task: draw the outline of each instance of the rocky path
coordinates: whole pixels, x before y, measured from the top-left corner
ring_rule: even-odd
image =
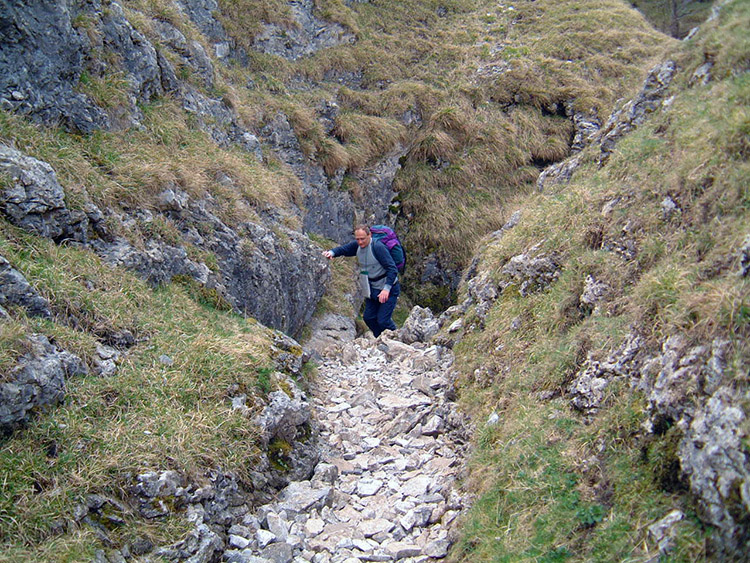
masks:
[[[359,339],[344,346],[336,356],[323,360],[312,395],[313,415],[320,423],[324,452],[311,480],[293,482],[281,492],[277,501],[264,506],[229,531],[232,548],[224,553],[225,560],[255,563],[278,562],[355,563],[362,561],[387,561],[422,562],[438,560],[446,556],[451,543],[450,529],[464,504],[454,485],[461,468],[464,434],[462,421],[449,398],[452,353],[444,348],[418,343],[409,345],[384,335],[376,340]]]

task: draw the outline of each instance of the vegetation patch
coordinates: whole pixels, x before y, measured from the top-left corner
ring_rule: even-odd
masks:
[[[9,369],[23,350],[23,333],[43,333],[59,347],[80,355],[89,364],[90,375],[68,380],[65,400],[59,407],[35,414],[23,430],[3,439],[0,449],[0,467],[5,483],[0,502],[0,534],[5,560],[33,559],[42,561],[79,560],[90,555],[99,543],[92,531],[69,526],[77,506],[92,492],[124,501],[134,475],[148,471],[170,469],[197,478],[216,466],[249,480],[249,469],[260,456],[258,430],[249,419],[231,408],[230,397],[243,392],[252,395],[256,386],[263,386],[264,367],[270,363],[270,333],[255,322],[203,303],[203,298],[178,283],[152,290],[128,274],[104,265],[89,252],[24,235],[6,226],[0,252],[50,300],[53,310],[63,312],[51,320],[25,317],[15,313],[11,321],[2,323],[2,364]],[[129,328],[136,336],[134,345],[127,350],[114,377],[96,377],[93,362],[99,340],[91,327],[70,322],[74,318],[116,329]],[[113,527],[110,538],[118,545],[134,535],[148,537],[155,544],[173,539],[180,525],[173,517],[149,523],[124,514],[128,526]]]
[[[455,348],[462,373],[460,384],[461,403],[481,421],[496,413],[500,422],[479,428],[468,487],[480,492],[464,524],[462,543],[454,556],[457,561],[558,561],[641,560],[658,553],[647,527],[677,507],[684,515],[672,536],[672,547],[665,560],[708,560],[707,538],[715,532],[698,518],[699,512],[680,468],[679,448],[684,432],[668,420],[650,433],[644,425],[652,408],[643,392],[626,377],[611,378],[597,413],[582,415],[570,405],[569,385],[586,361],[603,361],[633,330],[642,335],[650,352],[657,355],[664,341],[676,334],[692,344],[709,344],[717,339],[730,342],[724,381],[735,381],[736,369],[746,370],[750,354],[743,330],[748,291],[747,279],[738,274],[739,250],[750,227],[746,204],[747,159],[735,132],[744,128],[748,81],[726,72],[727,58],[715,59],[716,74],[708,84],[696,84],[692,74],[705,60],[700,55],[721,35],[738,50],[724,56],[735,62],[743,49],[733,31],[750,17],[748,6],[735,4],[688,43],[671,52],[682,70],[675,80],[672,103],[619,143],[606,165],[594,168],[595,148],[582,153],[583,164],[570,184],[553,187],[547,193],[513,201],[522,210],[519,225],[482,248],[478,272],[499,283],[505,263],[534,246],[561,256],[561,275],[547,289],[527,296],[506,288],[481,323],[471,323]],[[587,275],[609,287],[594,307],[581,306]]]

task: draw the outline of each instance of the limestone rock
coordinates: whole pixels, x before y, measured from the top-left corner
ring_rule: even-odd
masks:
[[[51,317],[52,314],[49,307],[49,303],[33,288],[22,274],[13,268],[10,264],[4,257],[0,256],[0,306],[4,307],[17,306],[21,307],[31,316]]]
[[[265,407],[257,421],[261,429],[261,437],[264,444],[268,444],[273,438],[278,438],[291,443],[300,431],[299,427],[307,423],[310,419],[310,407],[302,394],[297,391],[296,396],[291,398],[285,391],[276,391],[269,394],[269,404]]]
[[[42,3],[15,2],[3,4],[4,20],[14,23],[3,27],[0,36],[3,48],[0,52],[0,104],[4,109],[28,116],[40,122],[60,122],[70,130],[90,133],[97,129],[109,127],[109,121],[105,112],[76,90],[83,72],[87,50],[86,38],[73,28],[72,22],[78,11],[65,3],[48,2]]]
[[[15,367],[10,370],[0,385],[0,433],[5,433],[24,423],[33,411],[57,403],[62,400],[65,394],[65,386],[66,378],[87,373],[87,368],[80,358],[68,352],[60,350],[50,343],[44,335],[28,335],[27,340],[29,351],[19,358]]]
[[[740,268],[738,273],[742,277],[746,277],[750,272],[750,234],[744,238],[743,244],[740,250],[739,256]]]
[[[519,285],[519,292],[524,296],[543,289],[558,279],[560,270],[560,260],[555,254],[535,254],[536,249],[532,248],[527,252],[512,257],[502,268],[502,273],[508,281],[504,284],[513,283]]]
[[[354,319],[343,315],[328,313],[319,318],[313,318],[310,324],[311,335],[305,344],[305,348],[312,350],[322,355],[329,347],[336,346],[353,341],[356,336],[356,329]]]
[[[672,548],[672,537],[675,532],[674,528],[677,523],[684,519],[684,513],[676,509],[670,512],[660,520],[649,526],[649,534],[657,544],[660,552],[665,554]]]
[[[44,237],[58,241],[71,240],[86,242],[87,238],[88,219],[83,212],[72,212],[66,207],[64,190],[59,183],[55,172],[49,164],[25,155],[19,151],[8,146],[0,144],[0,174],[6,176],[9,181],[3,183],[0,192],[0,210],[11,223]]]
[[[604,161],[613,150],[619,140],[628,132],[645,121],[646,117],[660,107],[666,98],[667,90],[676,71],[676,64],[672,61],[667,61],[654,67],[650,72],[639,94],[632,100],[625,104],[611,115],[607,123],[602,129],[600,140],[601,150],[600,161]]]
[[[599,304],[607,298],[610,292],[610,288],[606,283],[596,280],[593,276],[588,275],[585,280],[584,288],[579,300],[581,308],[586,312],[591,312],[596,310]]]
[[[747,439],[747,417],[741,404],[749,399],[747,395],[738,397],[735,391],[728,386],[719,388],[703,405],[698,407],[680,445],[679,454],[682,470],[689,482],[691,491],[698,498],[702,511],[702,517],[718,528],[720,541],[716,542],[718,550],[729,559],[745,557],[747,547],[745,538],[749,532],[746,516],[750,511],[750,463],[744,453],[743,441]]]
[[[545,168],[540,174],[537,180],[537,187],[538,191],[543,192],[548,188],[550,184],[568,184],[576,170],[580,167],[582,160],[581,156],[577,155]]]
[[[346,32],[344,28],[338,24],[322,21],[313,14],[313,0],[294,0],[289,3],[291,8],[292,16],[298,25],[292,28],[284,27],[274,24],[266,24],[264,31],[256,37],[253,44],[254,48],[262,52],[279,56],[289,60],[295,60],[312,54],[321,49],[347,43],[352,43],[355,39],[353,34]]]

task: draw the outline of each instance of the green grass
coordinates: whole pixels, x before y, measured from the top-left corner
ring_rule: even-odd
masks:
[[[137,343],[124,354],[115,377],[102,378],[93,374],[69,379],[64,403],[37,413],[23,430],[15,433],[0,443],[0,469],[4,484],[0,504],[3,553],[43,560],[78,560],[99,545],[93,534],[72,529],[60,536],[51,532],[59,521],[70,519],[75,508],[89,493],[100,493],[124,500],[136,474],[151,470],[174,469],[191,478],[199,478],[207,469],[219,467],[247,481],[254,460],[259,460],[258,431],[250,419],[231,408],[230,397],[244,392],[253,411],[260,409],[262,396],[276,387],[269,377],[270,333],[252,320],[241,318],[194,297],[178,283],[154,291],[130,275],[104,265],[89,252],[55,245],[5,226],[0,251],[49,299],[55,316],[50,321],[17,315],[2,331],[2,361],[9,366],[22,351],[25,332],[44,333],[59,347],[80,355],[92,369],[97,343],[115,330],[131,330]],[[114,530],[113,542],[125,542],[128,535],[141,534],[155,541],[173,541],[177,524],[172,520],[149,524],[129,514],[127,530]],[[171,366],[161,361],[163,354],[172,359]],[[58,550],[48,549],[51,541]]]
[[[465,523],[454,561],[644,561],[658,553],[647,527],[677,507],[687,516],[676,527],[673,549],[663,561],[706,561],[712,529],[699,519],[699,511],[680,473],[677,451],[683,432],[675,425],[659,436],[643,431],[648,412],[647,398],[624,379],[612,381],[598,413],[584,418],[568,404],[567,386],[588,358],[602,361],[634,331],[644,337],[647,350],[656,355],[667,338],[678,333],[693,345],[711,345],[715,338],[731,342],[724,381],[743,386],[750,354],[747,344],[748,283],[737,275],[739,250],[750,227],[747,204],[748,155],[744,147],[749,81],[721,70],[743,59],[745,35],[737,31],[748,24],[750,13],[746,3],[737,3],[689,43],[671,53],[684,69],[675,79],[673,104],[621,141],[605,167],[594,167],[595,151],[583,152],[583,165],[569,185],[554,187],[547,193],[513,201],[522,211],[521,223],[498,241],[481,247],[479,271],[500,282],[504,262],[538,244],[537,253],[556,251],[561,261],[560,277],[542,292],[523,297],[513,286],[504,291],[486,317],[485,328],[467,332],[456,346],[461,404],[481,422],[494,410],[502,419],[495,428],[478,428],[467,487],[479,493]],[[596,312],[581,309],[578,299],[587,274],[607,283],[612,292]],[[719,37],[733,48],[717,50],[715,80],[707,85],[690,84],[689,78],[710,45],[719,45]],[[681,211],[665,218],[661,202],[669,195]],[[631,258],[612,250],[627,241],[636,252]],[[518,319],[519,328],[511,329],[511,320]]]
[[[586,426],[559,396],[589,354],[603,359],[639,322],[653,346],[673,331],[685,331],[694,342],[726,337],[732,341],[731,373],[744,382],[750,321],[747,281],[735,277],[737,249],[749,229],[748,105],[750,98],[749,64],[748,3],[734,2],[700,35],[680,47],[650,27],[641,15],[619,0],[540,0],[505,6],[489,0],[391,0],[348,4],[340,0],[316,0],[316,15],[341,23],[358,41],[293,62],[249,50],[263,22],[292,26],[288,4],[280,0],[219,1],[219,18],[238,46],[248,51],[248,66],[215,64],[216,82],[210,91],[173,56],[179,76],[206,95],[220,98],[236,110],[242,125],[256,131],[281,111],[287,114],[305,152],[331,174],[343,169],[347,180],[341,188],[363,197],[355,175],[395,150],[406,153],[396,180],[405,244],[411,256],[396,318],[402,323],[411,299],[443,308],[455,298],[447,287],[422,283],[417,259],[434,252],[443,266],[460,273],[486,234],[500,227],[513,209],[523,209],[521,224],[483,252],[480,268],[497,281],[504,262],[538,244],[541,252],[558,252],[563,267],[557,283],[524,299],[514,287],[503,293],[481,327],[456,346],[462,404],[478,418],[498,410],[503,422],[496,428],[479,430],[469,480],[477,494],[454,559],[469,561],[602,561],[646,558],[654,553],[646,534],[648,524],[676,505],[689,516],[680,526],[671,560],[700,560],[706,534],[687,498],[664,488],[673,474],[658,470],[674,459],[673,443],[643,442],[644,398],[624,387],[613,386],[601,413]],[[88,493],[103,493],[121,500],[138,472],[170,468],[195,477],[216,466],[245,478],[260,454],[256,427],[231,407],[230,396],[246,392],[252,413],[267,393],[282,385],[273,372],[266,329],[230,313],[219,296],[185,279],[155,290],[79,249],[55,246],[3,224],[0,228],[0,252],[52,303],[52,320],[33,319],[14,309],[0,331],[0,368],[10,369],[26,348],[25,334],[38,331],[92,365],[98,343],[125,329],[137,338],[113,378],[72,378],[63,404],[36,415],[27,427],[0,442],[3,493],[0,497],[0,560],[87,561],[102,544],[88,528],[59,528]],[[141,106],[141,127],[80,136],[0,112],[0,139],[54,167],[70,208],[155,208],[162,189],[176,186],[196,199],[213,198],[224,221],[234,227],[272,210],[288,226],[298,228],[303,195],[295,175],[269,153],[262,164],[240,150],[219,148],[176,101],[165,97]],[[605,118],[617,99],[632,93],[669,48],[682,69],[671,108],[621,142],[602,170],[589,151],[573,185],[539,195],[534,186],[540,168],[567,155],[572,129],[564,105]],[[159,0],[127,0],[124,9],[138,30],[157,43],[152,18],[168,21],[212,53],[208,40],[175,7]],[[138,534],[163,545],[186,532],[180,517],[147,523],[128,513],[126,526],[111,535],[118,547]],[[84,73],[77,88],[105,108],[121,109],[125,83],[110,59],[107,77]],[[336,261],[331,289],[317,311],[351,314],[352,261]],[[584,278],[589,274],[611,285],[614,296],[594,314],[577,306]],[[147,226],[116,233],[137,246],[152,236],[173,243],[180,239],[177,225],[161,217]],[[341,108],[332,136],[325,135],[315,110],[322,100],[335,100]],[[638,251],[634,260],[624,260],[603,243],[620,240],[625,227]],[[691,73],[710,58],[714,83],[689,86]],[[361,75],[359,85],[320,82],[328,71]],[[678,202],[682,213],[666,221],[659,210],[667,194]],[[95,21],[78,17],[74,25],[97,42]],[[216,256],[189,246],[190,255],[216,268]],[[406,111],[418,111],[422,126],[402,124]],[[605,217],[601,210],[617,197],[620,203]],[[277,462],[284,463],[284,444],[277,444]]]

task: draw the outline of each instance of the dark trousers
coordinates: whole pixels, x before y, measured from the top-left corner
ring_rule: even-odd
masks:
[[[376,338],[385,330],[396,330],[396,326],[391,317],[396,305],[397,299],[400,293],[400,284],[396,283],[391,289],[389,298],[386,302],[381,304],[377,298],[381,290],[375,290],[371,288],[371,295],[374,297],[365,299],[365,307],[363,315],[363,319]]]

